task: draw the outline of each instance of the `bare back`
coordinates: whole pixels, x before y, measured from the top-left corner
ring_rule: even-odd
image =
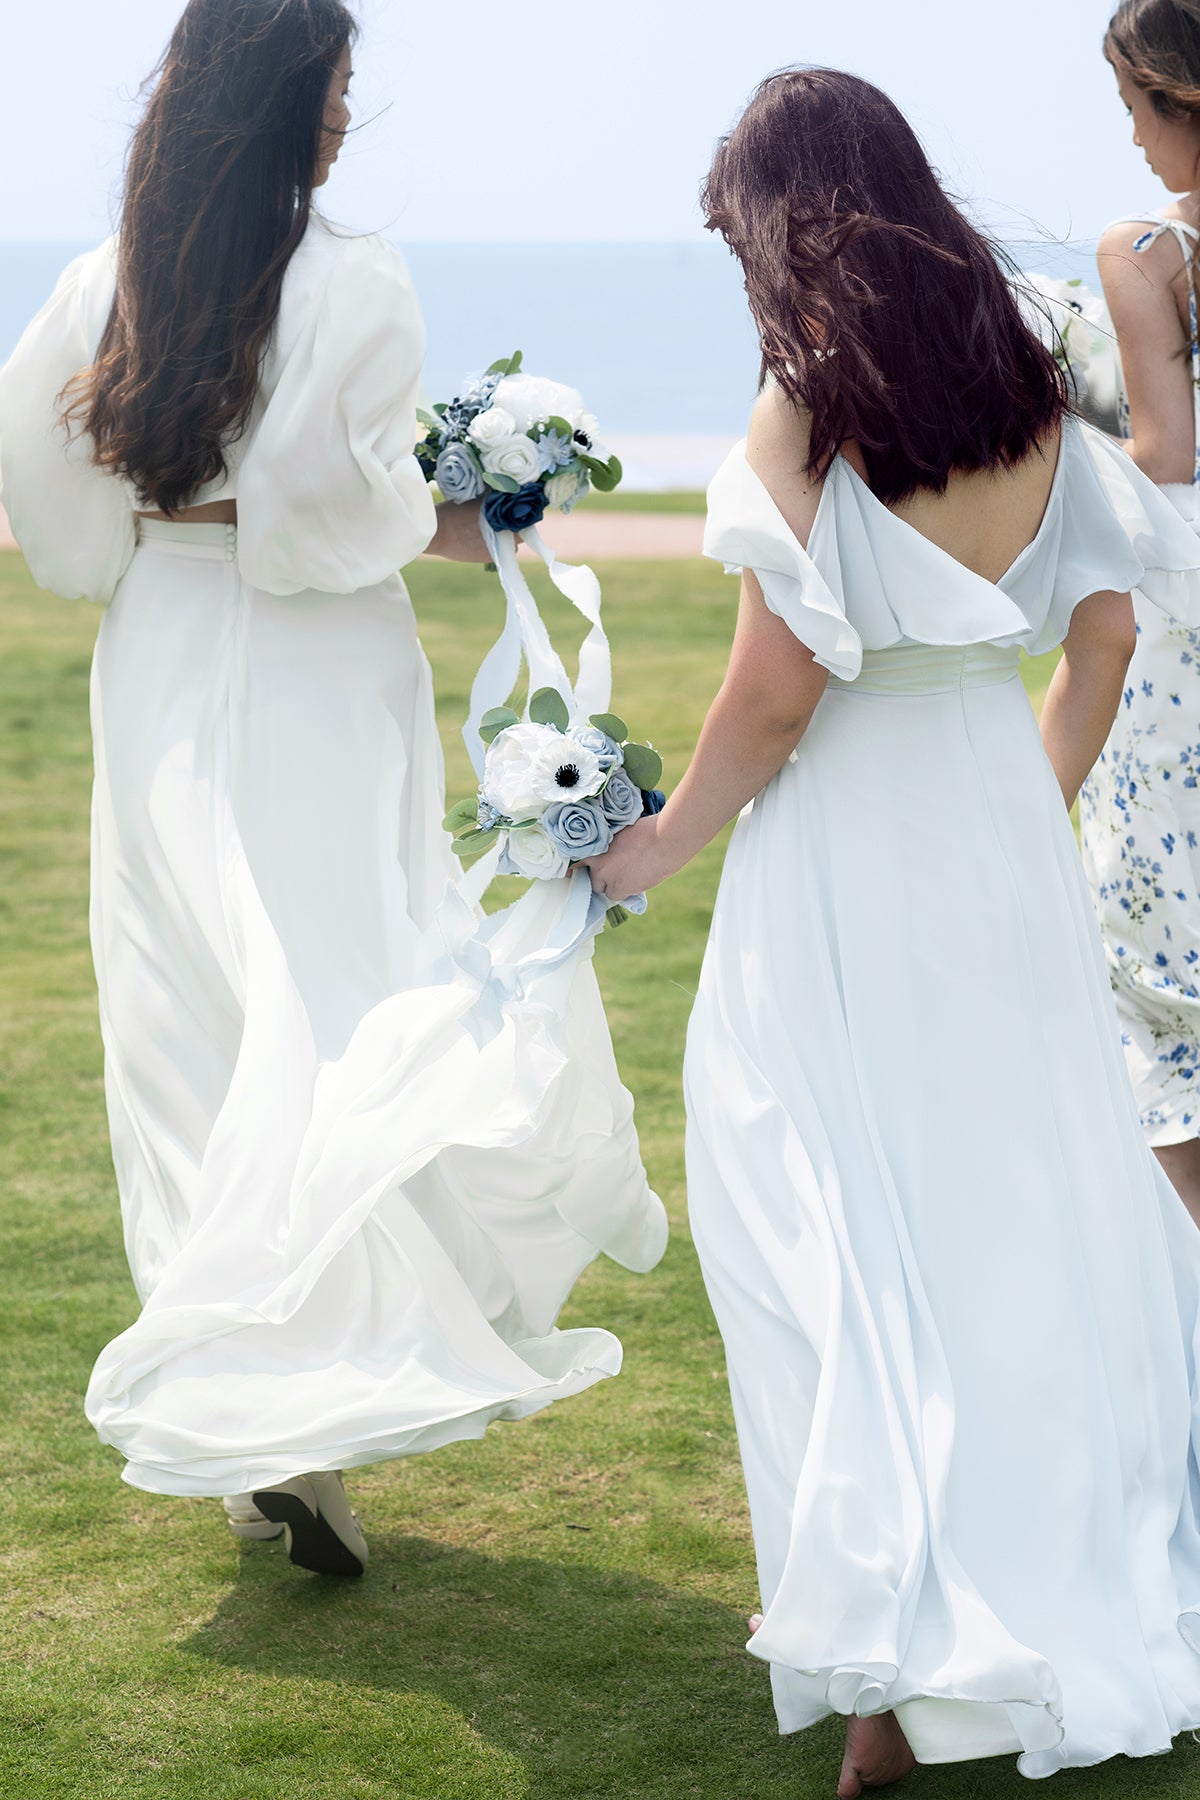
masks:
[[[889,510],[965,567],[988,580],[998,581],[1037,534],[1049,500],[1058,459],[1059,441],[1057,434],[1013,468],[952,475],[944,494],[921,490]],[[822,484],[811,479],[806,470],[808,443],[805,419],[775,387],[766,388],[756,404],[748,433],[747,457],[801,543],[806,543],[816,516]],[[856,473],[866,481],[866,465],[857,444],[843,445],[842,454]]]

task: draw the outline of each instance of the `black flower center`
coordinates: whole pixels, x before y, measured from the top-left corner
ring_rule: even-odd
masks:
[[[578,767],[572,764],[566,764],[558,767],[555,773],[555,780],[557,785],[562,788],[569,789],[575,787],[580,782],[580,775]]]

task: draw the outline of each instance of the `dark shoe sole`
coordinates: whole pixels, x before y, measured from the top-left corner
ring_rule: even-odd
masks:
[[[253,1494],[253,1501],[266,1518],[286,1528],[289,1556],[293,1564],[317,1573],[342,1577],[362,1577],[365,1565],[347,1547],[320,1513],[313,1514],[303,1500],[289,1493],[264,1490]]]

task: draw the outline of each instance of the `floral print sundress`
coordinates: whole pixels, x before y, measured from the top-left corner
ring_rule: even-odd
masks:
[[[1200,1136],[1200,633],[1175,622],[1135,593],[1137,644],[1117,717],[1102,755],[1083,788],[1080,807],[1083,858],[1101,925],[1126,1058],[1148,1143],[1160,1147]],[[1151,215],[1137,221],[1151,226],[1133,245],[1140,253],[1168,231],[1176,238],[1188,271],[1192,377],[1196,417],[1193,483],[1163,485],[1161,490],[1200,534],[1200,339],[1193,258],[1200,234],[1182,221]],[[1129,412],[1122,386],[1120,402],[1122,434],[1129,436]]]

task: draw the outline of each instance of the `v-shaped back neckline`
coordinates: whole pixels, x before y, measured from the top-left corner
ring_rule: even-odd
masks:
[[[1017,571],[1018,567],[1039,545],[1054,514],[1064,476],[1065,462],[1065,434],[1068,427],[1068,416],[1064,415],[1060,430],[1054,471],[1040,520],[1033,536],[999,575],[993,579],[970,567],[879,499],[866,481],[839,450],[834,462],[843,466],[855,485],[865,493],[874,507],[960,572],[993,588],[998,588]],[[824,498],[823,489],[813,527],[814,532]]]
[[[778,515],[785,529],[803,553],[808,555],[827,505],[827,499],[841,470],[845,470],[854,485],[867,496],[872,506],[939,558],[964,576],[998,590],[1039,546],[1055,513],[1065,475],[1066,455],[1066,433],[1070,426],[1070,416],[1065,414],[1061,426],[1054,472],[1041,518],[1033,536],[1001,574],[994,580],[971,568],[882,502],[841,451],[836,454],[826,475],[806,544],[802,542],[781,511],[762,478],[749,462],[744,440],[741,449],[746,467]]]

